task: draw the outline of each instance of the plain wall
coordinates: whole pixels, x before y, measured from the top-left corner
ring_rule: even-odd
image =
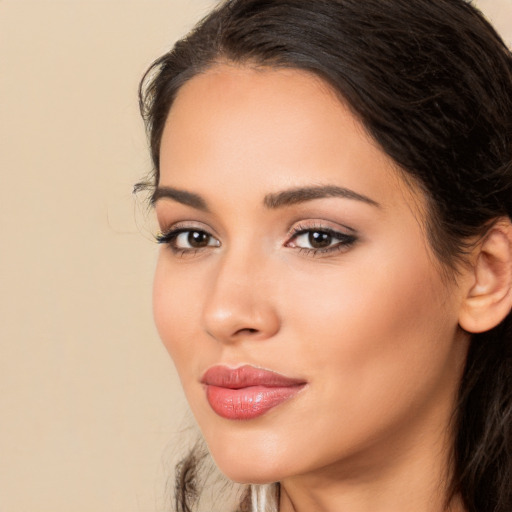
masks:
[[[165,481],[172,473],[171,463],[177,431],[186,424],[184,403],[172,364],[153,327],[151,308],[151,285],[156,249],[142,215],[136,214],[132,193],[133,184],[151,168],[143,128],[138,112],[137,84],[147,66],[205,13],[208,2],[196,0],[149,1],[94,1],[0,0],[0,512],[150,512],[166,509]]]
[[[133,203],[132,186],[150,167],[142,124],[137,113],[137,84],[146,66],[202,16],[211,0],[0,0],[0,512],[155,512],[167,509],[166,481],[172,474],[172,459],[182,443],[181,430],[190,423],[174,369],[153,328],[151,309],[151,283],[156,251],[143,216]],[[493,18],[507,40],[512,42],[512,0],[480,0],[479,5]]]

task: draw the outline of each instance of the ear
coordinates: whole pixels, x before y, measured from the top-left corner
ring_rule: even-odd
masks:
[[[472,261],[468,291],[463,301],[459,316],[459,325],[468,332],[475,333],[488,331],[499,324],[510,312],[512,308],[512,224],[510,218],[500,218],[490,229],[486,235],[476,248]]]

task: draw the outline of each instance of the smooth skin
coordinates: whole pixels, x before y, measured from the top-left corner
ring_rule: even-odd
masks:
[[[220,64],[184,84],[172,106],[162,138],[160,190],[168,190],[156,202],[156,211],[163,237],[154,283],[154,314],[159,333],[175,363],[188,400],[216,463],[227,476],[239,482],[281,482],[281,512],[434,512],[464,510],[458,501],[445,506],[452,432],[450,422],[469,342],[469,334],[459,327],[460,316],[476,317],[466,300],[476,286],[475,268],[465,266],[457,280],[446,280],[425,236],[425,201],[418,189],[404,181],[396,166],[368,136],[356,117],[320,79],[300,70],[257,69]],[[218,364],[234,367],[249,364],[308,382],[296,396],[257,418],[246,421],[227,420],[213,413],[200,380],[207,369]],[[508,224],[494,237],[504,254],[510,251],[510,232]]]

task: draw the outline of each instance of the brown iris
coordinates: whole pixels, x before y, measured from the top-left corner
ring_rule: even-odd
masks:
[[[194,248],[200,248],[208,246],[211,236],[205,232],[201,231],[190,231],[187,238],[187,241],[190,246]]]
[[[330,233],[318,231],[311,231],[308,236],[308,241],[311,246],[316,249],[325,248],[331,245],[333,236]]]

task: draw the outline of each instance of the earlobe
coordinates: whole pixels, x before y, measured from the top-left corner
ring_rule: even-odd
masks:
[[[468,332],[475,333],[488,331],[497,325],[510,313],[512,306],[512,224],[509,218],[503,218],[494,224],[475,250],[476,252],[471,274],[472,278],[459,315],[459,325]]]

